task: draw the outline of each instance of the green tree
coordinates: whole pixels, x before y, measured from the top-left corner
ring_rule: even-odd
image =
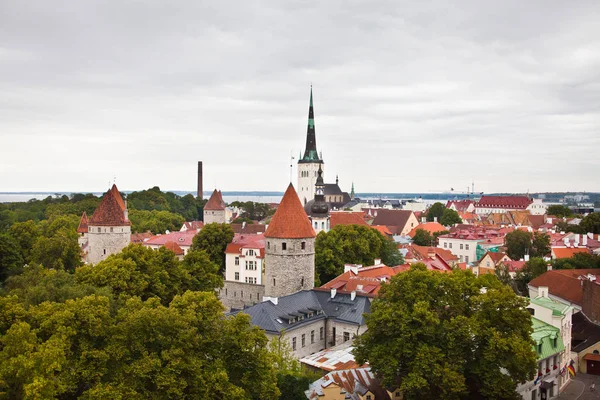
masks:
[[[219,268],[210,261],[207,255],[201,251],[191,251],[181,263],[172,251],[162,248],[155,250],[136,244],[131,244],[118,253],[112,255],[95,265],[86,265],[77,269],[75,276],[78,282],[111,289],[115,295],[138,296],[144,300],[155,297],[160,299],[163,304],[168,304],[176,294],[182,293],[186,290],[201,291],[205,290],[209,291],[222,286],[222,278],[216,272]]]
[[[320,232],[316,238],[315,251],[316,283],[325,283],[343,273],[344,264],[349,263],[367,265],[373,265],[375,258],[381,258],[386,265],[397,265],[403,262],[402,258],[395,243],[376,230],[367,226],[353,225],[339,225],[327,232]]]
[[[155,234],[163,233],[167,231],[178,231],[186,220],[181,215],[167,211],[161,211],[153,210],[149,211],[145,210],[131,210],[129,213],[129,218],[132,224],[132,232],[143,232],[150,231]]]
[[[413,243],[420,246],[431,246],[435,244],[433,236],[426,230],[422,229],[423,228],[418,228],[415,233],[414,237],[413,238]]]
[[[234,237],[234,232],[229,224],[210,223],[204,226],[200,232],[193,238],[191,250],[204,250],[208,255],[211,261],[219,266],[221,274],[225,269],[225,251],[228,244],[231,243]]]
[[[438,222],[439,221],[440,221],[446,208],[445,207],[442,203],[438,202],[436,202],[428,209],[427,214],[427,221],[432,222],[436,217]]]
[[[600,212],[593,212],[584,217],[581,222],[580,225],[582,233],[589,233],[600,234]]]
[[[20,253],[18,244],[13,237],[8,234],[0,234],[0,285],[7,278],[12,275],[17,274],[21,272],[24,264],[23,259]]]
[[[568,258],[556,259],[552,261],[552,265],[553,269],[583,269],[600,268],[600,255],[596,255],[587,253],[576,253],[572,257]]]
[[[30,220],[25,222],[18,222],[12,225],[9,230],[10,235],[18,242],[19,251],[25,263],[29,262],[32,249],[40,234],[37,224],[34,221]]]
[[[455,224],[462,223],[462,220],[459,215],[455,210],[449,209],[444,209],[442,217],[439,219],[439,223],[445,226],[451,226]]]
[[[541,257],[535,257],[527,261],[523,267],[522,270],[517,272],[515,279],[516,286],[518,293],[524,296],[528,296],[528,289],[527,284],[532,280],[546,272],[548,268],[547,262]]]
[[[235,224],[242,224],[244,223],[248,224],[252,224],[255,222],[251,219],[246,217],[238,217],[230,223]]]
[[[531,257],[544,257],[550,254],[551,250],[550,241],[552,240],[548,234],[539,232],[534,232],[532,238],[530,252]]]
[[[35,243],[31,252],[31,261],[42,265],[47,268],[58,269],[63,269],[67,271],[73,272],[76,268],[82,264],[81,257],[81,249],[79,246],[76,232],[64,228],[59,230],[49,237],[40,237]]]
[[[536,354],[533,348],[531,317],[525,308],[529,303],[493,277],[478,278],[468,271],[455,271],[451,274],[441,274],[427,270],[424,265],[418,264],[405,273],[394,276],[388,284],[382,286],[377,299],[373,301],[370,315],[366,316],[368,330],[356,339],[355,355],[359,364],[367,361],[375,373],[382,377],[385,385],[400,386],[406,400],[427,398],[446,399],[517,399],[516,384],[529,380],[536,370]]]
[[[573,213],[571,209],[564,205],[549,205],[546,212],[549,215],[555,216],[560,218],[573,216]]]
[[[529,254],[531,247],[532,235],[528,232],[520,230],[516,230],[509,233],[505,237],[505,245],[507,248],[507,255],[513,260],[519,260],[524,258],[525,254]]]

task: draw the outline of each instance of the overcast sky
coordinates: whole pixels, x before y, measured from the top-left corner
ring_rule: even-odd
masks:
[[[284,191],[289,181],[290,153],[297,158],[305,143],[310,83],[314,91],[317,146],[324,156],[326,181],[334,181],[336,172],[345,191],[354,180],[357,192],[405,192],[465,190],[474,179],[476,191],[600,191],[600,1],[350,1],[88,1],[45,1],[9,0],[0,2],[0,191],[104,191],[114,176],[121,191],[157,187],[174,190],[195,190],[197,161],[204,160],[205,189]]]

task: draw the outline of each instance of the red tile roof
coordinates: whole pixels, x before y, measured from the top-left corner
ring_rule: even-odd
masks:
[[[499,252],[489,252],[489,251],[485,253],[480,260],[481,261],[485,256],[489,255],[489,256],[495,264],[498,264],[501,260],[502,262],[503,258],[507,256],[505,253]]]
[[[144,243],[145,240],[150,238],[154,236],[153,235],[150,231],[147,231],[147,232],[131,234],[130,239],[131,243]]]
[[[197,233],[196,231],[186,231],[182,232],[178,232],[171,232],[166,234],[158,235],[152,237],[142,244],[147,245],[164,246],[167,242],[171,241],[176,243],[180,246],[191,247],[193,238]]]
[[[225,210],[225,204],[222,197],[221,191],[218,191],[215,189],[212,194],[208,201],[204,207],[204,210]]]
[[[383,225],[374,225],[376,226],[371,225],[372,228],[377,230],[382,234],[385,236],[392,236],[393,234],[388,228],[387,226]]]
[[[114,184],[111,189],[104,195],[99,205],[92,216],[89,220],[88,224],[94,226],[122,226],[131,225],[130,221],[125,218],[125,205],[119,192]]]
[[[476,207],[483,208],[494,208],[517,209],[526,209],[533,201],[526,196],[482,196],[478,203],[476,203]]]
[[[88,228],[88,219],[85,211],[84,211],[80,220],[79,227],[78,225],[77,232],[80,233],[87,233],[89,229]]]
[[[574,256],[575,254],[580,253],[590,253],[589,249],[585,248],[586,247],[568,248],[552,247],[551,250],[554,259],[570,258]]]
[[[266,230],[266,225],[262,224],[249,224],[231,223],[230,225],[234,232],[234,233],[247,234],[253,234],[264,233]]]
[[[453,204],[456,209],[456,211],[461,212],[465,212],[468,208],[470,205],[476,203],[472,200],[466,199],[462,200],[449,200],[446,205],[446,208],[450,208]]]
[[[316,235],[313,229],[310,221],[302,205],[292,184],[290,183],[265,233],[265,237],[290,239],[299,238],[314,238]]]
[[[258,249],[259,253],[256,257],[260,258],[264,257],[265,239],[264,234],[235,234],[233,239],[231,243],[227,245],[225,253],[234,254],[242,254],[242,249]]]
[[[442,248],[436,247],[418,246],[420,245],[410,244],[407,248],[413,255],[417,260],[421,260],[425,259],[429,257],[430,252],[434,252],[438,256],[444,260],[447,264],[458,261],[459,257],[453,254],[448,250]]]
[[[583,291],[581,282],[579,277],[589,274],[598,274],[598,269],[570,269],[568,270],[554,270],[548,271],[529,282],[530,286],[538,288],[542,286],[548,287],[549,293],[580,306],[582,305]]]
[[[188,222],[184,222],[184,224],[182,227],[182,231],[183,230],[200,230],[204,227],[204,223],[201,221],[186,221]],[[185,226],[185,229],[183,229],[184,228]]]
[[[174,252],[176,256],[177,255],[184,255],[184,251],[179,245],[172,241],[167,241],[164,245],[163,247]]]
[[[432,234],[436,232],[446,231],[447,230],[444,226],[437,222],[425,222],[427,223],[422,223],[418,225],[414,228],[408,233],[408,236],[412,238],[416,233],[417,229],[422,229]]]
[[[526,263],[525,261],[503,261],[502,264],[506,266],[509,272],[517,272],[523,269],[523,268]]]
[[[368,226],[364,219],[364,212],[330,212],[330,227],[333,228],[338,225],[350,225],[354,224],[359,225]]]

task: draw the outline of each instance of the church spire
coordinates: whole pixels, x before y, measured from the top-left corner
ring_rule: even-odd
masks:
[[[309,110],[307,132],[306,146],[305,151],[303,157],[299,161],[299,163],[322,163],[317,151],[316,144],[316,140],[314,116],[312,86],[311,84]]]

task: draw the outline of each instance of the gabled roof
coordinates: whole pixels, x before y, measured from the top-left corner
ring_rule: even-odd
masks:
[[[314,238],[316,235],[313,228],[292,184],[290,183],[265,233],[265,237],[286,239],[303,238]]]
[[[80,233],[87,233],[88,231],[88,218],[85,211],[84,211],[81,217],[79,225],[77,229],[77,232]]]
[[[143,244],[148,246],[152,245],[157,246],[164,246],[167,242],[171,241],[176,243],[180,246],[189,247],[192,245],[192,241],[194,237],[197,233],[196,231],[178,231],[154,236],[145,241]]]
[[[491,252],[489,251],[485,253],[479,261],[483,260],[486,256],[489,256],[494,263],[494,264],[498,264],[499,262],[503,261],[504,257],[508,257],[507,256],[505,253],[501,252]]]
[[[330,217],[330,227],[333,228],[338,225],[350,225],[355,224],[357,225],[368,226],[364,219],[364,212],[331,212]]]
[[[571,269],[569,270],[554,270],[548,271],[529,282],[529,286],[537,288],[541,286],[548,287],[549,293],[564,300],[580,306],[582,305],[583,293],[582,285],[579,277],[597,273],[598,269]]]
[[[438,232],[445,231],[447,230],[444,226],[437,222],[425,222],[427,223],[422,223],[418,225],[414,228],[408,233],[408,236],[412,238],[417,233],[415,232],[419,229],[423,229],[431,234]]]
[[[551,250],[554,259],[570,258],[574,256],[575,254],[580,253],[590,253],[589,249],[585,247],[570,248],[560,247],[552,247]]]
[[[217,191],[217,189],[215,189],[203,209],[206,210],[215,210],[213,211],[225,210],[226,206],[223,200],[221,191]]]
[[[446,205],[446,208],[450,208],[453,204],[457,212],[466,212],[471,204],[475,205],[475,201],[468,199],[464,199],[462,200],[449,200]]]
[[[525,261],[503,261],[502,264],[507,267],[508,271],[511,272],[516,272],[522,270],[526,263]]]
[[[150,231],[146,231],[148,232],[138,233],[134,233],[130,235],[130,239],[131,243],[143,243],[148,239],[154,236],[153,235]]]
[[[325,395],[323,389],[333,385],[339,388],[339,393],[342,394],[343,398],[349,400],[357,400],[364,399],[368,393],[372,394],[374,400],[385,399],[389,399],[389,391],[393,391],[398,388],[387,388],[383,386],[382,382],[378,380],[374,373],[370,371],[370,368],[354,368],[331,372],[309,385],[309,389],[304,392],[306,396],[309,400],[317,400],[321,398]]]
[[[184,255],[184,251],[179,245],[172,241],[169,241],[165,243],[163,247],[174,252],[176,256],[177,255]]]
[[[190,230],[200,230],[204,227],[204,223],[201,221],[186,221],[182,226],[181,231]]]
[[[489,196],[483,195],[480,199],[478,203],[476,203],[476,207],[481,208],[494,208],[517,209],[526,209],[533,201],[526,196]]]
[[[392,236],[393,234],[388,228],[387,226],[383,225],[371,225],[372,228],[377,230],[382,234],[385,236]]]
[[[256,249],[260,252],[257,255],[258,258],[264,258],[265,239],[264,234],[235,234],[232,242],[228,244],[226,248],[225,253],[230,254],[243,254],[242,250],[247,249]]]
[[[394,233],[399,233],[406,225],[413,212],[409,210],[397,210],[381,209],[377,210],[377,214],[374,219],[372,225],[384,225],[388,227]],[[398,227],[395,230],[389,227]]]
[[[412,244],[407,247],[409,251],[411,251],[417,260],[421,260],[429,258],[429,253],[432,251],[438,256],[444,260],[447,264],[458,261],[459,257],[455,255],[449,250],[437,247],[433,247],[421,246]]]
[[[125,204],[115,184],[111,189],[104,195],[99,205],[92,216],[89,220],[88,225],[95,226],[126,226],[131,225],[130,221],[125,218]]]

